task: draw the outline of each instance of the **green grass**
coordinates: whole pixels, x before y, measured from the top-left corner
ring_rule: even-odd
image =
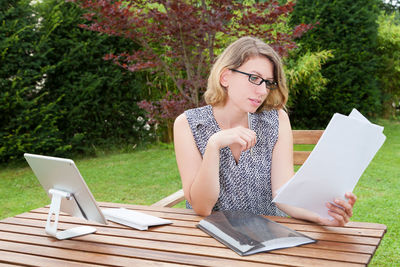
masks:
[[[388,230],[371,263],[371,266],[400,266],[400,170],[400,121],[393,121],[381,120],[376,123],[385,127],[384,132],[387,138],[384,144],[362,176],[354,191],[358,198],[355,208],[355,212],[353,220],[360,221],[375,222],[385,224]]]
[[[77,166],[97,201],[112,202],[149,205],[178,190],[181,186],[172,146],[161,144],[161,145],[131,152],[97,153],[102,154],[95,157],[75,160]],[[388,230],[372,261],[370,266],[400,266],[400,260],[400,214],[400,121],[380,120],[376,122],[385,127],[386,142],[377,154],[361,178],[355,189],[358,200],[354,209],[353,221],[360,221],[380,223],[387,225]],[[0,196],[1,200],[0,213],[0,219],[14,215],[47,205],[50,201],[31,170],[26,163],[22,166],[7,167],[0,170]],[[178,207],[184,207],[183,202]]]
[[[77,166],[97,201],[102,201],[120,203],[143,204],[151,204],[181,188],[181,184],[176,164],[172,146],[168,145],[164,145],[157,147],[154,146],[148,149],[129,153],[115,154],[107,154],[91,158],[76,160],[75,162]],[[2,204],[0,208],[0,218],[8,217],[40,207],[50,203],[50,201],[26,162],[23,167],[17,167],[2,169],[0,172],[0,195],[2,200]]]

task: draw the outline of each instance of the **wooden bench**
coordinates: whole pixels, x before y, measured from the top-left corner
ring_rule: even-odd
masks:
[[[293,130],[293,141],[294,145],[315,145],[323,133],[323,130]],[[153,204],[151,206],[160,207],[172,207],[181,202],[185,200],[184,195],[183,189],[181,189],[176,192],[168,196]],[[294,158],[294,165],[302,165],[308,157],[311,151],[296,150],[296,146],[293,154]]]

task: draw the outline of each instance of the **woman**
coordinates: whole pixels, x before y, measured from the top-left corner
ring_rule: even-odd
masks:
[[[257,214],[274,215],[289,215],[296,218],[310,220],[321,224],[341,226],[349,221],[356,198],[351,192],[346,194],[348,201],[337,199],[334,205],[327,203],[332,220],[322,218],[306,210],[282,204],[275,205],[272,200],[278,189],[294,175],[293,164],[293,143],[290,122],[287,114],[284,110],[288,95],[284,74],[280,58],[272,48],[260,40],[252,37],[243,37],[231,44],[217,59],[211,71],[205,96],[207,106],[189,110],[177,117],[174,126],[174,141],[177,162],[188,207],[193,209],[198,215],[207,216],[214,210],[246,210]]]

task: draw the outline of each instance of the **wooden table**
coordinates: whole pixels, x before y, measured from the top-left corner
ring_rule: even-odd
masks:
[[[5,265],[62,266],[78,266],[95,265],[118,266],[175,265],[179,264],[190,265],[221,266],[249,266],[258,265],[269,266],[273,265],[312,266],[360,266],[368,264],[377,248],[386,231],[386,226],[381,224],[354,222],[349,223],[346,227],[324,227],[294,219],[278,217],[267,217],[318,240],[318,243],[292,248],[279,250],[242,257],[229,249],[197,228],[196,224],[202,219],[191,210],[171,208],[160,208],[144,206],[109,203],[98,203],[102,207],[125,207],[171,220],[174,224],[154,227],[147,231],[140,231],[113,223],[106,225],[88,223],[83,220],[64,215],[60,216],[59,229],[65,229],[84,224],[92,225],[97,228],[97,233],[67,240],[60,241],[46,235],[44,228],[48,211],[48,207],[41,208],[9,218],[0,221],[0,265]]]

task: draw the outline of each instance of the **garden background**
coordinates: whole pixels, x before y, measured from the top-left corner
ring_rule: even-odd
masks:
[[[287,1],[204,1],[124,1],[0,0],[0,195],[1,199],[0,218],[11,216],[49,203],[23,158],[25,152],[72,158],[76,160],[97,200],[143,204],[150,204],[179,188],[180,182],[173,155],[171,126],[175,117],[185,109],[204,104],[202,98],[210,65],[223,48],[238,37],[245,35],[255,35],[272,45],[283,58],[290,91],[288,111],[294,129],[323,129],[335,111],[346,115],[355,107],[372,121],[384,125],[387,141],[361,179],[355,191],[360,197],[354,219],[385,223],[389,230],[372,264],[393,266],[400,261],[399,242],[395,240],[399,233],[399,197],[394,192],[399,192],[400,124],[400,26],[399,1],[362,0],[314,1],[309,0]],[[112,166],[113,172],[100,173],[100,166]],[[109,180],[118,182],[110,186]]]

